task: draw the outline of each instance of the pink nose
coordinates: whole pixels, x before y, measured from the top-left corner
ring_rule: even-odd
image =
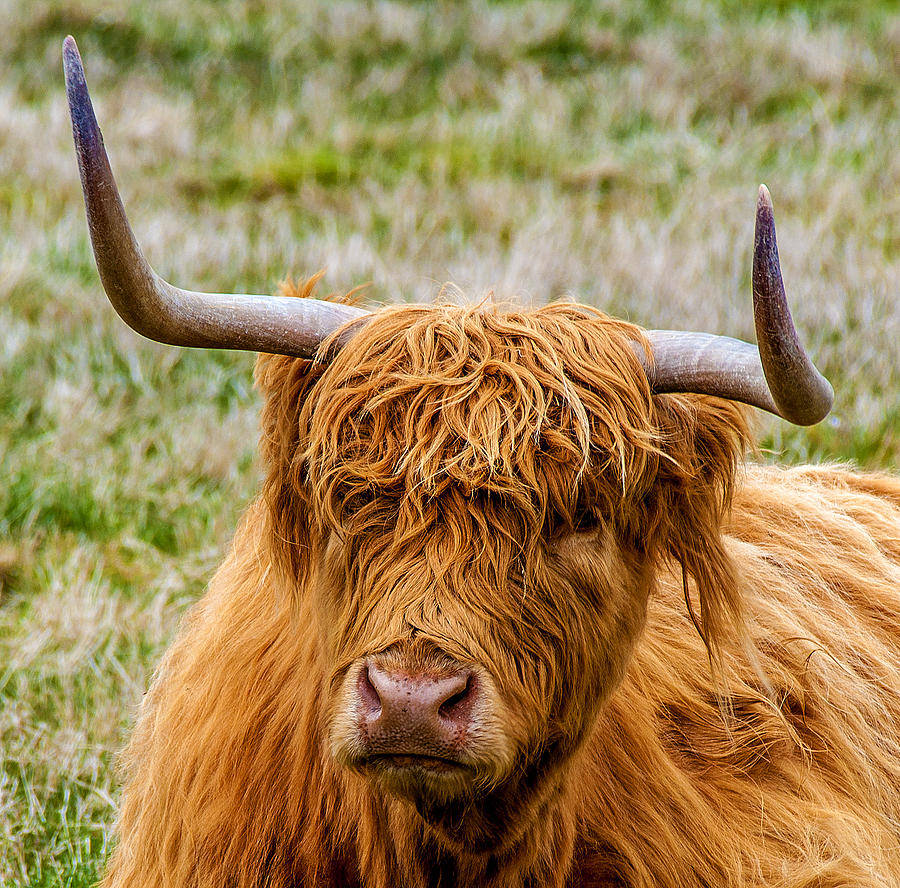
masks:
[[[400,755],[455,759],[466,742],[478,696],[477,678],[471,670],[463,669],[447,674],[433,674],[425,672],[388,671],[370,659],[362,666],[357,683],[359,726],[369,755]]]

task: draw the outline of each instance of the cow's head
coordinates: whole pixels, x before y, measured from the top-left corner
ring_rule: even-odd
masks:
[[[621,678],[643,621],[656,566],[667,555],[682,563],[699,585],[703,620],[710,636],[737,606],[719,538],[720,518],[746,437],[744,409],[729,402],[681,395],[654,395],[633,343],[646,344],[640,329],[573,304],[556,304],[528,313],[447,306],[389,308],[378,313],[327,366],[264,355],[256,375],[266,398],[263,439],[269,470],[267,493],[281,565],[301,593],[312,598],[326,664],[328,741],[335,759],[428,809],[452,799],[476,797],[529,775],[533,792],[582,741],[603,701]]]
[[[582,742],[603,702],[621,678],[642,625],[656,570],[664,560],[680,565],[699,597],[698,627],[711,646],[739,605],[718,530],[735,469],[747,440],[743,402],[803,424],[818,421],[830,409],[831,391],[800,347],[784,297],[768,192],[760,188],[753,279],[759,347],[704,334],[645,331],[583,307],[559,303],[530,313],[447,306],[385,308],[377,313],[309,298],[228,296],[181,291],[159,278],[146,262],[128,226],[89,100],[74,40],[64,46],[70,105],[92,239],[103,284],[118,312],[139,332],[166,343],[261,350],[257,379],[266,398],[263,443],[269,471],[265,494],[272,525],[272,560],[315,614],[325,675],[324,734],[335,761],[414,803],[422,814],[461,842],[477,843],[482,834],[472,801],[486,820],[513,820],[516,806],[553,794],[559,766]]]

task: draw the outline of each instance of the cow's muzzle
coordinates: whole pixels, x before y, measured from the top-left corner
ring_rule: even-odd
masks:
[[[508,711],[500,700],[492,678],[484,669],[443,656],[422,656],[396,647],[358,659],[343,675],[331,717],[330,746],[337,763],[367,777],[395,795],[434,802],[478,794],[507,774],[517,743],[507,730]]]
[[[468,743],[481,698],[477,676],[471,669],[463,668],[447,673],[390,669],[371,659],[364,662],[357,675],[355,691],[356,715],[360,741],[360,752],[370,765],[395,769],[409,768],[440,772],[466,765]]]

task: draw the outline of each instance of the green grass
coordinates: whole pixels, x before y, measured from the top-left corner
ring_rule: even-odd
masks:
[[[67,32],[77,37],[112,160],[136,231],[158,271],[183,286],[216,291],[272,292],[281,278],[328,268],[328,286],[341,291],[368,280],[373,301],[428,300],[450,279],[476,299],[492,287],[499,297],[539,303],[565,293],[648,326],[701,329],[752,338],[749,259],[756,186],[765,180],[774,196],[786,280],[797,321],[838,394],[832,417],[808,431],[761,419],[761,458],[791,462],[836,460],[887,470],[900,467],[900,160],[900,13],[894,3],[859,0],[644,2],[311,2],[133,3],[0,1],[0,337],[0,885],[82,887],[98,879],[109,844],[117,790],[113,763],[149,677],[187,605],[199,595],[260,479],[254,452],[258,406],[249,355],[172,349],[141,341],[123,327],[101,293],[89,247],[62,88],[60,42]]]

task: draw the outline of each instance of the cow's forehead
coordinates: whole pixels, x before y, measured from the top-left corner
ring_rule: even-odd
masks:
[[[637,329],[572,305],[554,305],[532,312],[503,312],[447,306],[394,309],[375,316],[323,372],[304,407],[305,459],[308,475],[323,497],[373,494],[412,498],[421,506],[452,489],[474,497],[497,497],[518,507],[529,501],[540,509],[570,507],[580,478],[614,464],[617,489],[621,490],[620,472],[633,470],[636,452],[647,448],[651,403],[648,383],[632,347]]]

